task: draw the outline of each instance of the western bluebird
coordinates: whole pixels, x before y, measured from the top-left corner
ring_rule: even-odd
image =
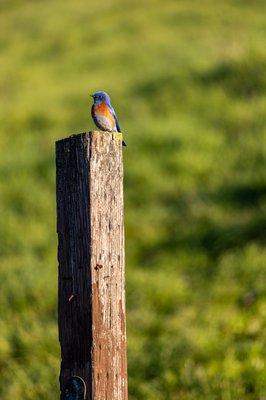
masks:
[[[98,128],[104,131],[115,132],[121,132],[120,126],[116,115],[111,103],[109,95],[103,91],[98,91],[92,95],[94,102],[91,109],[91,114],[93,119],[95,123]],[[123,145],[126,146],[126,144],[123,140]]]

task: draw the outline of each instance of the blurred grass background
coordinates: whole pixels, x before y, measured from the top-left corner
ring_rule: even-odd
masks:
[[[266,231],[265,121],[266,99],[266,3],[262,0],[187,1],[155,0],[99,0],[94,2],[62,0],[44,1],[0,0],[0,149],[0,225],[1,281],[0,304],[0,399],[58,400],[59,349],[57,331],[57,266],[56,253],[54,141],[70,134],[92,129],[89,93],[102,89],[110,93],[129,146],[124,150],[125,180],[129,385],[131,400],[195,400],[266,399],[266,286],[266,251],[264,246]]]

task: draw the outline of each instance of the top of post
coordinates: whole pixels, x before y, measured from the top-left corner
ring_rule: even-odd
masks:
[[[83,141],[94,140],[102,142],[108,142],[106,143],[113,142],[117,142],[122,144],[123,137],[122,133],[118,132],[110,132],[106,131],[92,130],[93,131],[78,133],[80,134],[73,134],[67,137],[60,139],[56,141],[56,145],[68,141],[72,139],[75,139],[82,138]]]

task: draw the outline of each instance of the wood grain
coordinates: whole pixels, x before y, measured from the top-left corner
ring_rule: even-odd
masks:
[[[122,142],[114,137],[112,133],[94,131],[87,134],[78,135],[56,142],[57,190],[57,216],[59,279],[58,309],[59,319],[59,337],[61,348],[61,359],[60,386],[62,394],[68,377],[76,375],[84,379],[87,389],[86,400],[127,400],[127,379],[124,268],[123,182]]]

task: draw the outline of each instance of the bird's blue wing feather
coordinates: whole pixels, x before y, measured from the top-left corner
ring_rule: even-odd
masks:
[[[118,119],[114,110],[112,106],[110,108],[111,112],[115,119],[116,124],[116,128],[118,132],[121,132],[121,129],[119,124]]]
[[[117,118],[116,115],[114,115],[116,123],[116,127],[118,132],[121,132],[121,129]]]

